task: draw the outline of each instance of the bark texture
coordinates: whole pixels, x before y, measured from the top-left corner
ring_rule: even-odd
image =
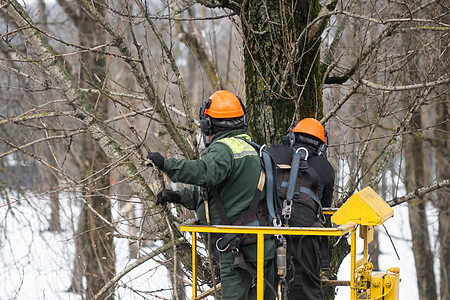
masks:
[[[84,199],[89,206],[83,206],[80,218],[77,238],[82,240],[75,245],[81,245],[81,254],[77,259],[82,259],[85,267],[83,274],[86,279],[87,290],[86,295],[90,298],[99,292],[105,284],[115,276],[115,254],[112,233],[114,229],[102,220],[106,219],[111,225],[111,202],[106,196],[110,194],[109,177],[106,167],[109,163],[109,159],[96,142],[88,136],[84,136],[82,158],[85,178],[90,178],[85,189]],[[80,88],[88,88],[93,85],[101,89],[106,85],[106,55],[90,52],[80,53],[81,70],[79,70]],[[95,22],[84,12],[80,10],[80,14],[75,23],[78,29],[80,44],[88,48],[92,48],[105,43],[106,39],[105,33],[99,25]],[[85,97],[96,110],[98,117],[102,120],[108,118],[108,99],[103,95],[90,94]],[[92,1],[101,15],[105,15],[107,8],[105,1]],[[105,299],[114,299],[113,288],[106,294]],[[91,174],[99,174],[93,178]]]
[[[246,1],[243,5],[240,15],[243,33],[243,42],[245,70],[246,102],[249,113],[249,117],[252,121],[249,127],[250,132],[258,143],[269,143],[279,142],[293,120],[308,117],[321,118],[323,114],[322,109],[321,77],[319,48],[320,44],[320,31],[304,30],[309,22],[319,14],[320,8],[319,1]]]
[[[438,218],[439,222],[438,229],[440,276],[440,299],[450,299],[450,205],[448,197],[450,190],[448,187],[437,193],[436,205],[439,212]],[[450,112],[448,100],[448,92],[444,93],[436,107],[437,123],[439,125],[435,131],[436,143],[434,144],[437,170],[436,171],[438,180],[450,180],[450,146],[449,142],[450,122],[449,116]],[[439,65],[440,72],[448,74],[450,58],[450,37],[447,31],[443,38],[443,42],[439,51],[441,59]],[[448,24],[450,21],[450,17],[447,13],[443,20]],[[445,7],[441,6],[440,9],[442,12],[447,11]],[[438,90],[443,91],[445,87]]]
[[[414,257],[415,261],[419,294],[419,298],[425,300],[430,300],[437,299],[435,278],[433,268],[433,256],[429,239],[428,225],[426,213],[426,203],[428,199],[425,195],[424,197],[420,197],[408,202],[408,207]],[[424,179],[424,157],[423,140],[416,135],[412,135],[408,140],[406,146],[407,152],[412,155],[406,158],[405,180],[408,191],[423,185]],[[417,126],[421,125],[420,114],[417,110],[411,119],[411,123]]]

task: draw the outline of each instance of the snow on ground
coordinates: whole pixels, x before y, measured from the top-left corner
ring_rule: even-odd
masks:
[[[31,197],[14,202],[9,210],[5,200],[0,199],[0,300],[43,300],[80,300],[81,296],[68,292],[71,282],[71,274],[74,258],[74,248],[73,233],[76,226],[71,220],[76,220],[79,213],[79,207],[70,196],[61,197],[61,212],[62,224],[69,225],[60,233],[48,232],[48,226],[49,222],[45,216],[50,216],[50,202],[47,198]],[[170,289],[170,281],[167,276],[167,269],[153,261],[147,261],[123,277],[119,282],[119,287],[116,292],[116,299],[153,299],[147,293],[158,295],[159,299],[172,299]],[[116,249],[117,263],[116,268],[118,272],[136,260],[129,259],[128,242],[124,240],[116,240]],[[147,248],[142,250],[150,253],[151,249]]]
[[[72,238],[72,232],[70,228],[66,228],[60,233],[47,232],[49,222],[44,216],[50,216],[50,202],[45,199],[33,197],[21,200],[12,204],[10,209],[5,205],[5,201],[0,201],[0,299],[26,299],[30,300],[37,299],[79,299],[79,297],[67,292],[71,282],[71,267],[73,263],[74,245]],[[61,206],[70,206],[70,198],[61,201]],[[61,218],[68,217],[64,213]]]
[[[79,207],[70,195],[65,195],[61,200],[61,213],[62,223],[66,226],[61,233],[48,232],[48,221],[44,216],[50,216],[50,202],[47,198],[31,197],[13,203],[9,210],[5,200],[0,200],[0,300],[8,300],[12,299],[25,300],[58,299],[77,300],[81,299],[78,295],[67,292],[71,282],[71,270],[73,263],[74,248],[73,233],[76,226],[71,220],[76,220],[79,213]],[[395,216],[387,221],[385,225],[394,242],[401,259],[397,259],[395,252],[384,229],[380,226],[381,254],[379,259],[380,267],[382,272],[391,267],[400,267],[401,282],[400,287],[400,299],[405,300],[417,299],[418,295],[413,256],[411,247],[407,205],[400,205],[395,208]],[[129,273],[120,280],[115,299],[172,299],[170,288],[170,282],[167,270],[162,266],[153,261],[148,261]],[[129,258],[128,241],[123,239],[116,239],[117,273],[136,260]],[[340,280],[349,280],[350,268],[349,258],[347,257],[340,269],[338,276]],[[349,287],[340,287],[336,299],[349,299]],[[362,244],[359,240],[358,251],[362,251]],[[152,250],[144,248],[142,255]],[[149,296],[150,292],[159,297]],[[192,295],[188,290],[187,295]],[[121,228],[126,231],[126,227]]]

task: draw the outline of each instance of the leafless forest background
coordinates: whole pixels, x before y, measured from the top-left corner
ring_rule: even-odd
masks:
[[[243,61],[248,45],[243,22],[253,22],[253,34],[265,35],[265,30],[257,31],[259,20],[244,19],[245,11],[258,7],[270,17],[271,5],[288,5],[292,13],[306,5],[318,5],[317,1],[142,1],[69,0],[16,2],[12,0],[1,0],[0,10],[0,273],[6,278],[19,271],[25,262],[21,259],[5,261],[1,258],[13,248],[7,233],[12,219],[20,220],[24,228],[32,225],[20,216],[25,207],[34,211],[43,228],[36,235],[70,233],[74,247],[61,254],[72,271],[72,283],[65,288],[85,299],[113,299],[115,289],[121,284],[120,279],[129,269],[116,269],[116,242],[128,240],[130,264],[155,259],[171,272],[174,299],[187,299],[184,286],[190,284],[190,244],[174,225],[196,216],[180,208],[164,211],[155,205],[155,194],[170,183],[145,165],[144,158],[149,151],[158,151],[167,156],[193,158],[199,155],[197,112],[201,103],[216,89],[227,89],[241,96],[245,102],[260,101],[244,84],[251,71]],[[329,158],[336,170],[334,206],[338,207],[353,193],[370,185],[392,206],[407,202],[420,299],[449,299],[449,103],[449,40],[450,18],[448,1],[431,0],[379,1],[339,0],[322,2],[320,11],[293,34],[286,32],[285,40],[292,45],[321,29],[320,52],[312,53],[320,58],[321,92],[313,117],[321,118],[329,134]],[[295,72],[294,63],[272,71],[280,86],[287,85]],[[299,95],[294,111],[285,117],[288,124],[301,115],[305,84],[295,88]],[[426,212],[431,209],[438,213],[438,232],[430,232]],[[307,57],[309,48],[284,50],[287,57]],[[211,285],[210,269],[205,265],[200,274],[200,282]],[[158,297],[150,291],[131,291],[143,298]],[[9,287],[11,300],[22,287],[18,281],[16,287]],[[375,240],[372,260],[376,264],[378,246]],[[251,134],[266,132],[263,127],[252,128]],[[250,113],[250,122],[265,118]],[[259,81],[257,89],[271,89]],[[275,135],[268,135],[263,142],[270,143]],[[287,127],[273,130],[284,134]]]

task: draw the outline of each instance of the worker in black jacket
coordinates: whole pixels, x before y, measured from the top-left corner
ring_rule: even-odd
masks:
[[[279,195],[284,207],[282,212],[286,224],[292,227],[322,227],[324,220],[321,207],[331,207],[335,175],[333,167],[324,156],[327,147],[325,130],[318,120],[311,118],[306,118],[293,125],[281,144],[273,144],[269,150],[277,165],[277,183]],[[324,242],[319,236],[287,236],[287,244],[288,270],[287,279],[288,299],[314,300],[323,299],[320,274],[322,259],[322,249],[326,249],[327,245],[320,246]],[[297,156],[297,160],[293,158]]]

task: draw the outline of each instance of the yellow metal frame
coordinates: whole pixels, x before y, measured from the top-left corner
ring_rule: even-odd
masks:
[[[399,297],[399,285],[400,279],[399,272],[400,272],[399,268],[391,268],[385,273],[377,273],[372,276],[372,283],[370,295],[370,300],[397,300]]]
[[[335,228],[279,227],[265,227],[243,226],[205,226],[190,224],[180,226],[180,230],[183,231],[191,232],[193,236],[192,241],[193,283],[193,299],[198,299],[197,294],[196,263],[197,242],[196,244],[197,233],[218,233],[257,234],[257,299],[263,299],[264,267],[264,235],[302,235],[325,236],[341,236],[347,233],[351,232],[352,237],[352,253],[351,257],[352,261],[351,287],[355,290],[355,297],[356,295],[356,283],[355,270],[354,266],[356,265],[356,233],[357,223],[349,223]],[[355,243],[353,243],[354,238]]]
[[[334,228],[280,227],[233,226],[224,226],[220,225],[212,226],[205,226],[197,225],[193,223],[180,226],[180,230],[192,233],[193,296],[192,300],[201,299],[197,295],[197,274],[196,269],[197,233],[216,233],[257,234],[257,299],[263,299],[264,267],[264,235],[299,235],[322,236],[343,236],[344,234],[351,233],[351,261],[350,265],[351,271],[351,278],[350,282],[351,294],[351,300],[358,300],[358,289],[366,289],[367,287],[361,287],[361,282],[356,281],[362,276],[357,276],[357,272],[361,273],[361,266],[364,266],[368,261],[368,245],[373,238],[373,229],[375,225],[379,225],[394,215],[391,207],[369,187],[368,187],[349,198],[343,206],[337,210],[333,209],[324,210],[324,214],[332,215],[331,220],[340,226]],[[360,224],[360,237],[364,239],[364,245],[363,256],[360,260],[356,261],[356,241],[357,237],[356,230]],[[396,277],[398,283],[398,271]],[[398,296],[398,286],[396,292]],[[364,278],[371,277],[366,275]]]
[[[369,226],[380,225],[388,219],[392,217],[394,213],[393,209],[370,187],[367,187],[362,190],[354,194],[333,214],[332,219],[333,223],[340,225],[350,222],[354,222],[361,225],[367,225]]]

